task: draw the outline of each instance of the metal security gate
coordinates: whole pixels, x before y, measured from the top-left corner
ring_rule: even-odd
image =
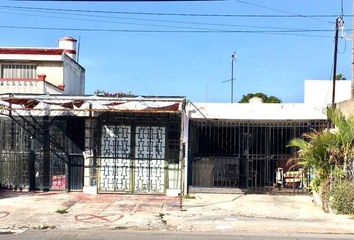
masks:
[[[84,135],[83,120],[75,117],[58,117],[54,118],[34,117],[0,117],[0,186],[16,189],[41,190],[73,190],[77,191],[82,190],[83,180],[83,164],[82,151],[84,147]]]
[[[163,193],[165,186],[165,127],[137,126],[135,134],[135,156],[134,187],[134,191],[139,192],[150,192]]]
[[[83,175],[84,171],[83,160],[83,156],[78,154],[76,155],[70,155],[69,159],[69,190],[72,191],[81,191],[83,187]]]
[[[303,133],[315,130],[320,130],[327,126],[327,120],[295,121],[267,121],[213,120],[194,119],[190,121],[189,156],[190,162],[189,177],[189,186],[197,188],[239,188],[258,191],[263,189],[267,190],[275,185],[276,181],[276,172],[278,168],[288,171],[289,169],[287,162],[296,149],[287,147],[290,140],[296,137],[300,137]]]
[[[165,169],[166,165],[165,156],[165,127],[151,126],[106,125],[102,125],[100,155],[98,162],[99,175],[98,178],[99,183],[98,187],[100,192],[128,192],[151,193],[163,193],[165,190]]]
[[[101,157],[99,160],[99,190],[109,192],[127,192],[131,191],[131,176],[132,168],[130,159],[131,145],[131,127],[122,125],[121,126],[113,125],[105,125],[102,127],[101,146]]]

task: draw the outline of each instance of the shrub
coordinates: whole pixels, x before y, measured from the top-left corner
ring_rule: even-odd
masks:
[[[341,214],[354,214],[354,183],[347,180],[341,180],[343,181],[338,181],[334,183],[332,189],[329,193],[329,203],[331,207],[336,213]]]

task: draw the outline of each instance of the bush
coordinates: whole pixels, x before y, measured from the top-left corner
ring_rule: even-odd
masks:
[[[354,214],[354,183],[347,180],[341,180],[343,181],[338,181],[334,183],[332,189],[329,193],[329,203],[331,207],[336,213],[341,214]]]

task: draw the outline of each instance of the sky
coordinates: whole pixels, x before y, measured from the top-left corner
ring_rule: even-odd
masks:
[[[80,40],[80,57],[79,62],[86,70],[86,94],[91,94],[98,90],[112,92],[131,92],[136,95],[171,96],[185,96],[190,100],[196,102],[230,102],[230,82],[222,82],[231,78],[231,56],[235,50],[237,58],[234,64],[234,101],[240,100],[243,95],[253,92],[261,92],[278,97],[284,102],[303,102],[303,88],[305,79],[330,79],[333,61],[335,17],[323,18],[299,17],[237,17],[228,15],[291,15],[295,14],[308,15],[330,14],[336,16],[341,14],[341,0],[242,0],[195,2],[76,2],[6,1],[0,0],[0,47],[55,47],[59,38],[65,36],[71,36]],[[340,39],[339,43],[337,72],[342,73],[349,79],[351,75],[351,40]],[[259,33],[243,31],[286,30],[290,29],[315,30],[317,32],[287,33]],[[137,32],[93,31],[94,29],[160,31],[176,31],[174,32]],[[351,0],[343,0],[343,14],[352,14]],[[10,8],[8,6],[37,8],[70,9],[76,11],[56,11],[40,9],[19,8]],[[345,25],[349,37],[352,22],[351,17],[344,17]],[[147,13],[169,13],[169,15],[152,15]],[[204,15],[200,16],[182,15],[186,13]],[[101,13],[108,10],[115,13]],[[48,28],[40,30],[31,27]]]

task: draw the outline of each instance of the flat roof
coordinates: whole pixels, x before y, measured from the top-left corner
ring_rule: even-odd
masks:
[[[192,119],[212,119],[235,120],[326,120],[327,118],[325,110],[322,106],[317,106],[301,103],[189,103],[187,106],[187,112]]]
[[[64,51],[64,49],[54,48],[0,48],[0,54],[4,54],[15,55],[13,54],[20,55],[62,55]]]

